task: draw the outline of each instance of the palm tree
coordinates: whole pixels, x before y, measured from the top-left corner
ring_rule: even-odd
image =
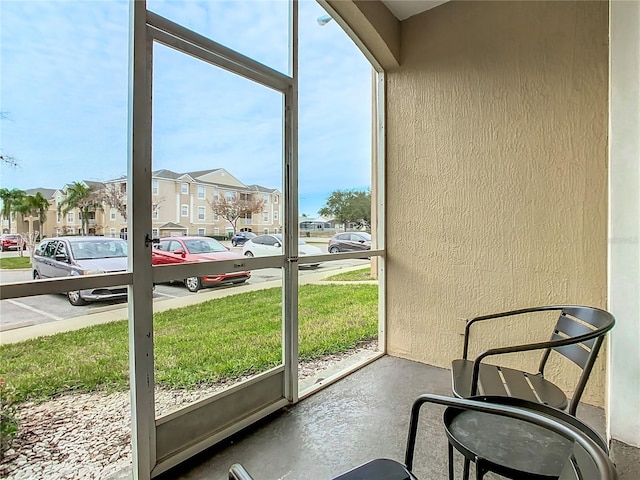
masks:
[[[82,232],[85,236],[88,231],[89,214],[103,207],[102,206],[98,193],[91,187],[81,182],[75,182],[67,188],[66,197],[58,207],[58,211],[65,215],[70,211],[76,208],[80,210],[82,218]]]
[[[0,198],[2,201],[2,207],[1,214],[2,218],[6,218],[9,222],[8,227],[9,232],[11,232],[11,215],[14,210],[14,205],[20,203],[22,199],[26,194],[23,190],[15,189],[0,188]]]
[[[22,198],[20,202],[14,205],[14,211],[21,213],[24,216],[38,217],[39,223],[39,231],[42,235],[43,225],[46,220],[47,211],[50,205],[48,200],[39,192],[36,192],[35,195],[28,195]]]

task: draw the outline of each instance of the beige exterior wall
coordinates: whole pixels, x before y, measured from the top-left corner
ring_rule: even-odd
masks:
[[[444,367],[461,354],[464,319],[485,313],[544,304],[572,303],[606,307],[607,278],[607,178],[608,4],[604,2],[450,2],[401,23],[401,67],[387,74],[387,304],[388,353]],[[550,325],[513,325],[508,329],[487,328],[482,334],[484,345],[548,339]],[[602,351],[583,400],[602,405],[605,391],[604,355]],[[569,390],[575,385],[575,371],[555,366],[547,374]],[[536,368],[538,363],[523,355],[512,360],[522,367]]]
[[[228,192],[246,191],[246,186],[240,183],[232,185],[221,185],[215,186],[197,181],[189,177],[179,179],[161,178],[154,179],[154,189],[157,184],[157,193],[152,193],[152,200],[156,208],[152,215],[152,227],[158,236],[182,233],[192,235],[198,235],[200,230],[204,228],[204,234],[210,236],[215,234],[224,235],[231,226],[224,218],[215,216],[208,202],[217,194],[223,196]],[[266,219],[264,213],[255,213],[249,222],[242,219],[238,220],[237,229],[250,228],[257,233],[261,233],[266,229],[270,234],[282,229],[282,197],[280,193],[254,193],[253,195],[261,198],[265,196],[267,201],[265,205]],[[113,231],[117,236],[122,228],[126,228],[126,221],[115,211],[115,219],[111,214],[111,208],[105,204],[101,218],[104,218],[102,231],[97,233],[110,236]],[[161,229],[166,223],[172,223],[185,227],[186,230],[176,229]],[[187,185],[185,194],[182,189],[182,183]],[[204,198],[200,197],[200,186],[203,190]],[[204,218],[200,218],[200,213],[204,213]]]

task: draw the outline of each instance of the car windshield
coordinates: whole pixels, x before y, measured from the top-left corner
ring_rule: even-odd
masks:
[[[188,252],[192,254],[207,253],[221,252],[225,252],[228,250],[222,244],[217,241],[213,239],[205,238],[200,239],[194,239],[184,240],[184,244]]]
[[[127,244],[125,241],[117,239],[109,239],[97,240],[77,241],[69,242],[73,257],[77,260],[82,260],[108,258],[127,257]]]

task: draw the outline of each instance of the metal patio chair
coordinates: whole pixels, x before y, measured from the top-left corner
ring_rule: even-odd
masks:
[[[452,362],[452,387],[454,395],[463,399],[479,395],[508,396],[544,404],[561,409],[568,408],[569,414],[574,415],[606,333],[614,327],[615,319],[611,313],[597,308],[584,306],[555,305],[530,308],[475,317],[467,322],[465,330],[463,357]],[[472,360],[467,359],[471,326],[482,321],[502,319],[519,315],[530,315],[557,310],[560,314],[549,341],[488,349]],[[544,377],[544,369],[552,352],[557,352],[578,365],[582,370],[570,402],[563,391]],[[516,352],[532,351],[541,349],[542,355],[537,373],[530,373],[483,362],[487,357]]]
[[[567,440],[569,445],[564,463],[558,466],[559,472],[558,480],[616,480],[617,476],[614,466],[607,454],[596,441],[584,432],[576,418],[574,422],[567,423],[552,415],[544,414],[528,409],[476,400],[453,398],[437,395],[426,394],[419,397],[412,406],[404,464],[393,460],[380,458],[370,461],[336,477],[332,480],[418,480],[412,472],[420,409],[426,402],[449,407],[445,411],[445,420],[450,412],[454,415],[458,412],[472,412],[488,414],[498,417],[513,419],[527,425],[540,428]],[[253,478],[241,464],[234,464],[229,471],[229,480],[253,480]],[[449,462],[450,476],[452,472],[452,459],[450,453]],[[501,418],[495,418],[499,422]]]

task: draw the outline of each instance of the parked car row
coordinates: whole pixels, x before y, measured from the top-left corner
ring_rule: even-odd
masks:
[[[105,273],[123,272],[127,270],[127,243],[124,239],[93,236],[50,237],[42,241],[34,253],[33,260],[33,279],[39,279]],[[281,234],[256,235],[251,232],[240,232],[232,238],[231,243],[235,246],[242,245],[242,255],[231,250],[216,240],[208,237],[188,236],[161,238],[152,251],[152,265],[165,265],[192,262],[234,260],[246,257],[282,255],[284,240]],[[241,271],[174,280],[182,282],[190,292],[196,292],[204,287],[219,285],[244,283],[251,278],[251,271]],[[126,298],[127,286],[116,286],[67,292],[67,296],[71,305],[83,305],[90,301]],[[335,235],[330,239],[328,249],[330,253],[371,249],[371,236],[365,232],[346,232]],[[1,249],[18,248],[24,244],[20,235],[2,234]],[[322,255],[323,250],[300,239],[298,243],[298,256]],[[313,263],[310,267],[317,267],[320,263]]]
[[[122,272],[127,270],[127,242],[119,238],[88,236],[53,237],[46,239],[40,244],[34,253],[32,274],[34,279],[54,278],[93,274]],[[152,251],[152,265],[160,265],[204,261],[214,261],[244,258],[241,254],[232,252],[216,240],[205,237],[170,237],[162,239]],[[127,286],[115,286],[66,292],[69,302],[76,306],[84,305],[90,301],[119,299],[127,297]],[[250,279],[251,273],[247,271],[181,279],[189,291],[196,292],[202,287],[223,284],[238,284]]]

